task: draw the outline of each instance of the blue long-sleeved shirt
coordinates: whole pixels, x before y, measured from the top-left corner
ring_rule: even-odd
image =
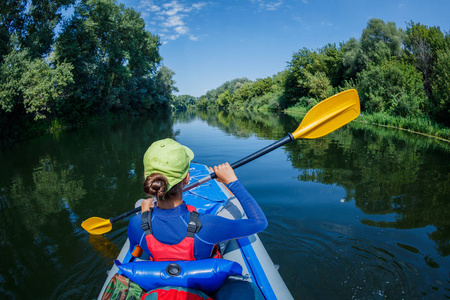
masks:
[[[267,219],[258,204],[241,183],[237,180],[228,184],[228,188],[234,194],[241,204],[248,219],[233,220],[214,215],[206,214],[201,214],[199,216],[202,226],[201,230],[195,235],[194,253],[195,259],[204,259],[210,257],[214,245],[220,242],[251,235],[260,231],[267,227]],[[162,243],[172,245],[180,243],[186,236],[188,223],[190,214],[184,203],[172,209],[161,209],[155,206],[153,210],[151,222],[154,237]],[[146,243],[145,234],[141,227],[141,216],[140,214],[131,218],[128,229],[128,233],[131,249],[138,245],[148,254],[151,255]]]

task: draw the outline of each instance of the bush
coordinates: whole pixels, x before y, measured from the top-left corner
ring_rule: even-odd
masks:
[[[438,62],[435,68],[435,79],[432,87],[434,107],[433,110],[433,115],[435,116],[436,120],[450,127],[450,117],[449,119],[450,111],[450,56],[450,50],[446,50],[448,51],[443,51],[438,54]]]
[[[373,65],[357,75],[357,86],[363,110],[370,113],[383,112],[388,112],[397,116],[418,116],[422,115],[426,97],[422,82],[422,77],[415,67],[409,64],[396,61],[385,61],[379,65]]]

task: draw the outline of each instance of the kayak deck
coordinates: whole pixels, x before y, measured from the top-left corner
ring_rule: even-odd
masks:
[[[251,286],[256,286],[257,291],[253,291],[252,299],[293,299],[283,280],[259,238],[257,234],[251,236],[221,243],[220,247],[223,252],[223,258],[239,263],[243,268],[243,277],[237,277],[233,276],[229,278],[230,283],[240,282],[244,281],[251,282]],[[199,213],[215,214],[230,219],[235,219],[246,218],[245,214],[239,202],[233,194],[224,185],[215,180],[211,180],[184,193],[183,198],[186,203],[195,207]],[[211,171],[206,165],[192,163],[189,171],[191,183],[211,173]],[[132,260],[130,249],[129,239],[127,239],[117,259],[122,263],[126,263]],[[118,272],[118,268],[114,265],[108,273],[108,276],[98,298],[100,300],[106,287],[112,277]],[[249,299],[247,295],[241,295],[243,298],[236,298],[238,292],[226,291],[224,295],[238,299]],[[235,285],[230,284],[228,289],[234,289]]]

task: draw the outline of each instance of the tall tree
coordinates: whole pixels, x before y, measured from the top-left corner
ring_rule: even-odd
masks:
[[[325,55],[325,61],[327,73],[326,74],[330,81],[330,84],[334,87],[338,87],[343,83],[344,79],[345,68],[343,62],[343,57],[344,53],[343,48],[342,42],[339,47],[334,44],[329,44],[319,50],[321,54]]]
[[[64,97],[64,88],[72,82],[71,65],[63,63],[53,68],[43,59],[30,59],[27,51],[12,50],[12,52],[5,56],[4,62],[0,68],[0,108],[7,114],[13,114],[14,118],[25,118],[24,114],[31,116],[34,120],[43,119],[58,109],[58,101]]]
[[[329,45],[321,49],[314,51],[304,48],[295,53],[291,61],[288,65],[288,74],[286,78],[285,91],[286,96],[290,105],[295,104],[301,97],[322,97],[329,94],[331,89],[331,84],[330,80],[327,76],[333,75],[336,81],[341,80],[328,69],[341,64],[336,61],[336,55],[338,60],[341,56],[337,54],[337,48],[333,55],[333,46]],[[314,86],[319,83],[320,86]]]
[[[403,52],[402,45],[404,38],[404,33],[401,28],[397,28],[395,22],[388,22],[386,23],[382,20],[374,18],[369,21],[366,28],[363,31],[361,38],[361,46],[373,63],[378,63],[385,59],[389,59],[391,57],[400,57]]]
[[[446,49],[438,52],[436,64],[433,73],[434,75],[432,88],[434,107],[432,112],[436,119],[438,121],[446,125],[446,126],[450,126],[450,60],[450,49]],[[450,38],[447,34],[447,39]]]
[[[380,112],[386,112],[392,115],[407,117],[410,116],[421,116],[423,112],[426,96],[424,91],[420,74],[414,66],[405,62],[385,60],[380,64],[376,65],[372,65],[367,69],[361,72],[357,76],[357,89],[360,96],[362,109],[367,112],[371,113]]]
[[[175,86],[175,81],[171,78],[173,78],[174,72],[170,69],[164,65],[157,71],[154,77],[152,93],[152,99],[153,103],[148,103],[145,107],[146,109],[150,109],[152,105],[156,104],[157,105],[161,105],[167,107],[171,104],[172,98],[172,93],[179,90]]]
[[[71,96],[67,107],[69,112],[73,112],[72,108],[81,109],[83,114],[92,109],[101,112],[117,109],[141,108],[146,103],[151,103],[150,99],[154,86],[154,78],[159,64],[162,59],[159,54],[160,41],[158,37],[145,30],[145,24],[139,13],[131,9],[125,8],[123,4],[118,5],[115,0],[83,0],[76,6],[74,16],[64,24],[62,32],[57,41],[55,51],[57,61],[61,62],[66,61],[74,65],[74,84],[70,92]]]
[[[358,73],[367,68],[370,61],[361,44],[356,38],[350,38],[344,45],[343,64],[345,68],[344,79],[349,80],[355,78]]]
[[[26,18],[25,9],[27,5],[28,0],[4,0],[0,2],[0,62],[3,61],[3,57],[9,53],[13,49],[11,39],[14,33],[16,39],[25,34],[25,26]]]
[[[52,44],[54,39],[54,29],[59,24],[62,19],[62,11],[75,3],[75,0],[2,0],[0,3],[0,57],[7,54],[12,50],[11,37],[14,33],[18,38],[19,46],[28,49],[28,55],[32,58],[37,58],[45,56],[50,53]]]
[[[395,23],[391,22],[386,23],[379,19],[371,19],[364,30],[360,39],[352,38],[343,45],[343,64],[346,68],[345,73],[345,80],[354,79],[358,73],[368,68],[370,64],[379,64],[384,60],[388,60],[395,57],[400,57],[403,55],[402,44],[404,37],[404,33],[402,29],[396,27]]]
[[[430,100],[432,99],[432,83],[439,50],[444,50],[449,49],[450,45],[446,40],[443,33],[439,27],[430,27],[417,23],[411,21],[408,25],[406,33],[407,33],[407,37],[405,40],[405,47],[408,52],[410,58],[413,62],[418,70],[422,73],[424,87],[427,95]]]

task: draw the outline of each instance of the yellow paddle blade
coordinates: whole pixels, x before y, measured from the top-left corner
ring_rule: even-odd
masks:
[[[112,229],[112,225],[109,219],[105,219],[97,217],[91,217],[83,222],[81,225],[83,228],[91,234],[96,235],[100,235],[110,231]]]
[[[324,136],[348,123],[360,115],[360,104],[358,95],[356,90],[350,89],[335,95],[322,101],[313,107],[306,115],[303,119],[300,125],[292,135],[296,139],[300,138],[313,139]]]

